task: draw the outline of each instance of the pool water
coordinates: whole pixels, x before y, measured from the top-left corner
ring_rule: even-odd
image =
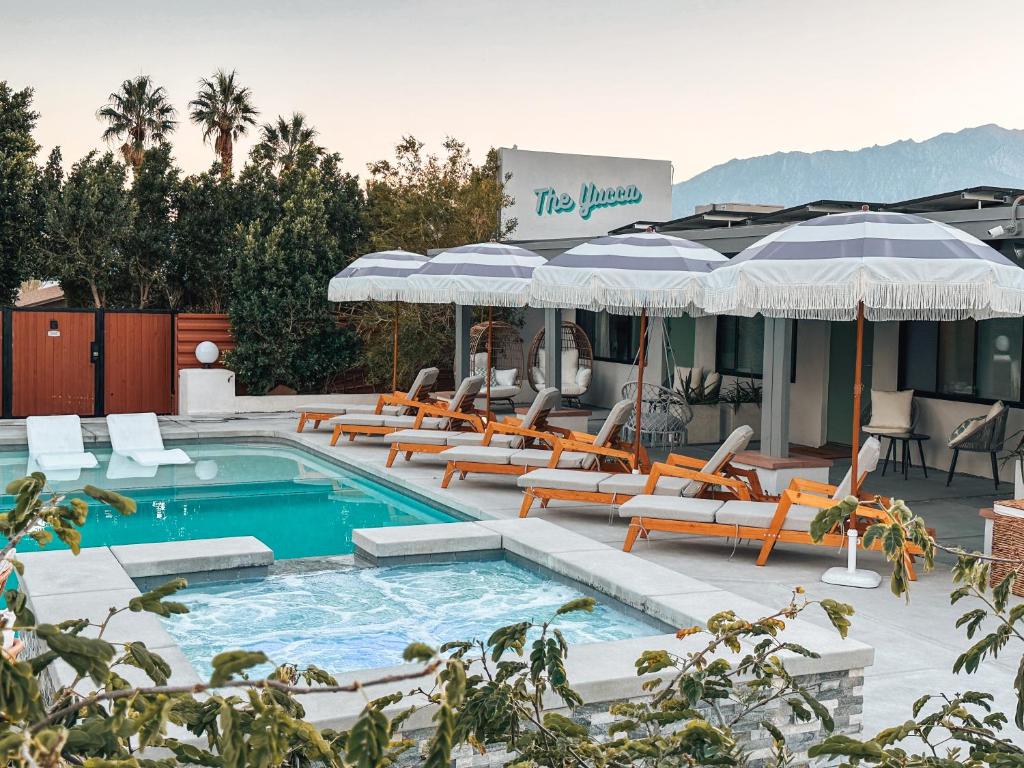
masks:
[[[137,501],[137,513],[125,518],[103,504],[90,501],[90,513],[81,534],[83,547],[253,535],[271,548],[277,559],[344,554],[353,552],[352,532],[355,528],[450,522],[455,518],[391,489],[354,474],[299,449],[271,444],[205,442],[179,445],[193,458],[194,464],[145,469],[110,456],[109,450],[94,450],[100,466],[82,472],[77,479],[50,479],[50,485],[57,491],[73,491],[87,484],[121,492]],[[26,475],[28,458],[26,453],[0,453],[0,491],[11,480]],[[13,497],[0,494],[0,511],[13,506]],[[24,552],[39,548],[26,538],[18,548]],[[56,540],[46,548],[65,548]],[[152,475],[126,477],[130,473]]]
[[[275,664],[316,665],[333,673],[401,664],[403,649],[411,642],[425,642],[436,648],[446,641],[485,639],[497,628],[524,620],[543,621],[551,618],[558,607],[582,594],[579,590],[503,560],[334,570],[271,576],[258,581],[208,585],[181,591],[175,598],[189,606],[191,613],[163,619],[164,624],[201,676],[210,675],[209,660],[219,652],[233,649],[262,650]],[[592,613],[578,612],[559,617],[555,623],[570,643],[607,641],[660,634],[664,629],[600,600]]]

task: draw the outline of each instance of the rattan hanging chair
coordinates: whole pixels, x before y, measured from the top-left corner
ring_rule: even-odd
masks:
[[[515,399],[522,389],[523,373],[523,342],[518,330],[512,325],[503,321],[494,321],[492,333],[492,375],[491,402],[505,401],[514,409]],[[486,376],[488,332],[488,322],[472,325],[469,344],[472,374]],[[481,392],[481,396],[486,396],[486,385]]]
[[[582,397],[590,387],[593,367],[593,353],[591,343],[584,330],[578,325],[570,321],[563,321],[561,327],[561,362],[562,373],[561,393],[566,403],[579,407]],[[529,384],[537,392],[545,386],[545,331],[542,327],[532,341],[528,356]]]

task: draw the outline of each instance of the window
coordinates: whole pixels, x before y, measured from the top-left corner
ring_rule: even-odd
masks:
[[[576,311],[576,323],[582,327],[592,343],[595,360],[631,364],[635,362],[639,347],[640,321],[639,317],[581,310]]]
[[[754,317],[720,316],[717,321],[716,370],[723,374],[745,377],[760,377],[763,371],[764,318],[759,315]]]
[[[966,320],[946,322],[908,321],[901,324],[900,353],[900,388],[914,389],[923,394],[942,395],[957,399],[1006,400],[1017,402],[1021,400],[1021,362],[1024,349],[1024,322],[1019,317],[980,321]]]

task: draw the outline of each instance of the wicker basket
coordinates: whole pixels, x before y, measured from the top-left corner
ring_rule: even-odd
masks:
[[[1024,517],[1010,515],[993,512],[992,555],[997,558],[1001,558],[1019,562],[1024,560]],[[991,585],[994,586],[1003,580],[1012,568],[1012,562],[992,562],[991,573]],[[1024,597],[1024,578],[1018,577],[1013,584],[1012,593],[1018,596]],[[1012,501],[996,503],[1001,506],[1009,506],[1024,510],[1024,501]]]

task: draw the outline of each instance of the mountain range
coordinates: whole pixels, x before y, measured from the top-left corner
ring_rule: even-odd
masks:
[[[950,133],[944,133],[922,141],[906,140],[849,151],[783,152],[722,163],[673,186],[673,217],[692,215],[695,206],[711,203],[744,202],[789,206],[824,199],[882,202],[894,202],[974,186],[1003,186],[1024,188],[1024,130],[1009,129],[990,124]]]

